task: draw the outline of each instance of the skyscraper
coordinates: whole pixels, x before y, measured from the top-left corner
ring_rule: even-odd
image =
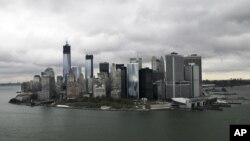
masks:
[[[62,99],[64,95],[61,93],[63,89],[63,77],[61,76],[57,76],[56,87],[56,93],[58,98],[61,99]]]
[[[124,66],[124,64],[116,64],[116,68],[117,70],[120,69],[121,71],[121,97],[123,98],[127,98],[127,67]]]
[[[70,49],[71,47],[68,43],[67,41],[66,43],[63,47],[63,73],[64,83],[65,81],[67,72],[68,74],[71,68],[71,53]]]
[[[140,98],[146,98],[152,100],[154,98],[153,93],[153,87],[152,72],[153,72],[152,69],[146,68],[142,68],[144,69],[139,70],[139,83],[140,81],[139,86]]]
[[[121,96],[121,69],[116,69],[116,65],[113,63],[111,66],[110,78],[111,88],[111,95],[109,95],[113,98],[120,98]]]
[[[67,99],[74,99],[78,97],[80,93],[80,88],[79,83],[75,82],[75,77],[73,73],[71,72],[66,75],[67,79],[65,80],[67,80],[66,84],[67,88],[66,89]]]
[[[138,63],[139,67],[139,71],[142,67],[142,58],[130,58],[130,63]]]
[[[160,61],[161,60],[157,59],[154,55],[151,60],[151,66],[153,71],[159,71],[160,69]]]
[[[86,86],[86,92],[89,94],[93,94],[93,83],[94,85],[93,80],[94,80],[93,77],[93,55],[89,55],[87,54],[86,56],[85,69]]]
[[[116,69],[122,69],[124,66],[124,64],[116,64]]]
[[[201,56],[199,56],[196,54],[192,54],[190,55],[185,57],[184,60],[184,65],[188,66],[190,63],[193,63],[199,67],[199,77],[200,85],[202,85],[202,60]]]
[[[190,81],[190,88],[191,92],[190,95],[191,93],[190,97],[199,97],[200,95],[200,84],[199,79],[200,81],[199,76],[199,67],[198,65],[190,64],[187,66],[185,66],[185,79],[186,81]]]
[[[153,82],[160,80],[164,80],[164,60],[162,56],[160,59],[157,59],[154,55],[151,60],[151,62],[153,73],[153,77],[152,75]]]
[[[174,53],[172,53],[168,55],[166,55],[166,69],[167,67],[166,76],[166,81],[172,82],[177,81],[183,81],[184,79],[184,57],[173,52]]]
[[[131,63],[127,64],[127,89],[128,89],[127,93],[128,97],[133,97],[139,99],[139,64],[137,63]]]
[[[42,91],[40,95],[38,95],[39,100],[49,100],[53,98],[55,98],[56,94],[55,85],[55,79],[54,72],[52,68],[48,68],[43,72],[42,73],[41,81],[42,87]]]
[[[88,55],[87,53],[86,57],[85,68],[85,75],[86,79],[91,78],[93,78],[93,55]]]
[[[107,62],[102,62],[104,63],[100,63],[99,66],[99,71],[100,73],[104,72],[108,74],[109,74],[109,63]]]
[[[187,97],[189,94],[190,90],[190,86],[189,82],[184,81],[184,57],[176,53],[172,53],[170,54],[165,56],[166,58],[166,98],[181,97]]]
[[[79,82],[80,76],[80,75],[82,71],[81,67],[72,67],[72,71],[74,75],[75,81],[78,82]]]

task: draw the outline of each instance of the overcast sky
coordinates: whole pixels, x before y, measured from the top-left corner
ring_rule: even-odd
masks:
[[[53,67],[57,75],[62,73],[62,47],[67,39],[71,46],[72,66],[77,65],[84,66],[86,52],[94,54],[94,61],[96,68],[99,62],[107,61],[111,63],[128,63],[130,57],[136,57],[137,55],[143,58],[143,66],[150,66],[150,60],[152,56],[161,56],[173,52],[177,52],[182,55],[186,55],[195,53],[201,55],[203,59],[203,79],[209,79],[250,78],[250,11],[250,0],[235,0],[233,1],[225,0],[118,0],[0,0],[0,82],[12,82],[29,80],[33,78],[33,75],[38,74],[47,67]]]

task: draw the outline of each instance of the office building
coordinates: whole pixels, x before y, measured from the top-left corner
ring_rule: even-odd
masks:
[[[127,96],[130,97],[136,98],[139,99],[139,64],[137,63],[131,63],[127,64]]]
[[[82,71],[81,67],[75,67],[77,66],[73,67],[72,66],[72,71],[74,75],[75,81],[76,82],[78,82],[79,84],[80,75],[82,72]]]
[[[67,72],[68,74],[71,68],[71,49],[70,49],[71,47],[68,43],[67,41],[66,43],[63,47],[63,73],[64,83],[65,81]]]
[[[127,98],[127,67],[124,66],[124,64],[116,64],[116,70],[120,69],[121,71],[121,98]]]
[[[168,55],[166,55],[166,81],[170,82],[183,81],[184,81],[184,57],[180,55],[179,55],[176,53],[172,53]]]
[[[62,99],[63,99],[64,95],[62,94],[63,88],[63,76],[57,76],[56,86],[56,90],[57,98]]]
[[[164,60],[162,56],[160,59],[157,59],[154,55],[151,60],[151,62],[153,73],[152,71],[153,75],[152,76],[153,82],[160,80],[164,80],[165,75],[164,74],[165,70],[164,72]]]
[[[41,82],[41,78],[40,75],[34,75],[33,80],[35,82]]]
[[[109,74],[109,63],[107,62],[102,62],[104,63],[100,63],[99,66],[99,72],[102,73],[103,72]]]
[[[199,76],[200,88],[202,85],[202,60],[201,56],[199,56],[196,54],[192,54],[190,55],[185,57],[184,60],[184,65],[187,66],[191,63],[193,63],[199,67]]]
[[[154,82],[153,83],[153,95],[154,99],[157,99],[162,101],[166,100],[166,91],[165,93],[166,89],[166,86],[164,81],[162,80],[158,80]]]
[[[79,96],[80,92],[80,90],[79,83],[75,82],[75,77],[73,73],[74,72],[71,72],[67,74],[66,77],[67,77],[66,82],[66,89],[67,99],[75,99]]]
[[[199,72],[200,72],[199,70],[199,66],[198,66],[194,64],[189,64],[191,65],[185,66],[185,80],[190,82],[190,95],[191,93],[190,97],[199,97],[200,95],[200,82],[199,75],[200,77]]]
[[[93,78],[93,55],[86,55],[85,70],[85,75],[86,79]]]
[[[40,94],[38,95],[38,99],[41,100],[47,100],[54,99],[56,97],[55,80],[54,72],[52,68],[46,68],[48,69],[44,69],[46,70],[40,74],[42,74],[41,77],[41,83],[42,87],[41,90],[42,90]]]
[[[101,72],[103,73],[98,73],[97,75],[98,79],[97,79],[99,83],[102,83],[98,85],[106,86],[105,87],[105,96],[110,97],[110,93],[111,89],[110,91],[111,84],[110,83],[110,79],[107,73],[105,72]]]
[[[113,63],[111,67],[110,77],[111,87],[111,93],[110,93],[112,98],[120,98],[121,96],[121,69],[116,69],[116,65]]]
[[[140,96],[138,97],[142,98],[146,98],[150,100],[153,100],[154,99],[153,92],[153,87],[152,72],[153,72],[152,69],[146,68],[139,70],[139,90]]]
[[[130,63],[138,63],[139,67],[139,69],[142,69],[142,58],[130,58]]]
[[[105,80],[100,80],[98,77],[95,81],[94,88],[93,89],[94,93],[93,91],[93,97],[106,97],[106,89]]]
[[[184,97],[188,97],[190,95],[189,92],[190,86],[189,82],[184,81],[184,57],[176,53],[172,53],[170,54],[165,56],[166,58],[166,97],[167,98]]]
[[[87,53],[86,58],[85,67],[85,71],[86,87],[86,93],[92,95],[93,93],[93,83],[94,85],[93,80],[93,55],[88,55]]]
[[[124,66],[124,64],[116,64],[116,69],[122,69]]]
[[[157,59],[154,55],[151,60],[151,66],[153,71],[155,71],[159,72],[160,70],[160,61],[161,60]]]
[[[85,79],[86,89],[86,93],[90,95],[91,97],[93,93],[93,87],[95,79],[96,78],[87,78],[89,79]]]

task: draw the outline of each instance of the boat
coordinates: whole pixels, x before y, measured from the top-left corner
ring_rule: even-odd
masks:
[[[67,105],[56,105],[56,107],[63,108],[69,108],[69,106]]]
[[[227,104],[227,102],[225,100],[217,99],[216,103],[221,104]]]
[[[100,109],[103,110],[108,110],[112,107],[106,106],[101,106]]]

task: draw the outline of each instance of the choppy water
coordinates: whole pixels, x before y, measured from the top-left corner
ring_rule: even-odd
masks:
[[[2,86],[0,89],[0,141],[86,141],[137,141],[141,140],[146,141],[158,141],[162,140],[167,141],[229,141],[229,124],[250,124],[250,101],[245,102],[243,105],[236,105],[223,111],[205,111],[201,112],[175,111],[162,111],[140,112],[110,111],[98,111],[74,109],[65,109],[45,107],[33,107],[13,105],[8,103],[9,99],[16,95],[16,91],[20,89],[18,86]],[[231,90],[246,96],[250,96],[250,86],[246,86],[242,87],[235,87]]]

